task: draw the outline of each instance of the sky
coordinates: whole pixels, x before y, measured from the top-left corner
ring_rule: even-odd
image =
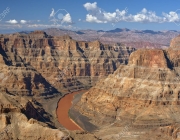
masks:
[[[100,30],[112,30],[116,28],[125,28],[139,30],[154,30],[158,31],[167,30],[180,30],[180,1],[178,0],[174,1],[170,0],[121,0],[111,0],[107,1],[103,0],[64,0],[33,0],[29,1],[21,0],[15,1],[7,0],[0,3],[0,32],[11,31],[9,32],[24,31],[29,31],[41,29],[52,28],[58,28],[74,30],[83,30],[87,29]]]

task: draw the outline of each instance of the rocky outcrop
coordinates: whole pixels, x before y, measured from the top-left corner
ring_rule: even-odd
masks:
[[[94,85],[97,80],[101,77],[105,77],[111,73],[115,71],[120,64],[126,64],[128,60],[130,53],[134,51],[134,49],[117,45],[115,46],[105,45],[98,41],[90,42],[77,41],[66,35],[65,36],[55,37],[49,36],[44,32],[40,31],[36,31],[29,34],[21,34],[1,35],[0,40],[0,63],[2,64],[0,67],[1,71],[0,80],[1,87],[6,89],[10,93],[14,94],[29,95],[51,95],[59,92],[63,94],[75,90],[79,90]]]
[[[14,139],[21,139],[19,140],[26,139],[30,140],[34,139],[53,140],[59,140],[64,138],[62,137],[66,137],[65,133],[57,129],[52,129],[52,127],[48,127],[53,125],[49,120],[49,118],[46,113],[42,107],[35,104],[35,100],[33,101],[28,99],[28,98],[17,96],[10,95],[6,93],[1,92],[0,95],[0,138],[1,140]]]
[[[179,51],[173,49],[174,46],[179,47],[178,42],[173,40],[170,48],[166,50],[153,49],[143,49],[133,52],[130,57],[128,65],[122,65],[112,74],[111,74],[104,80],[99,81],[98,83],[82,96],[81,100],[74,107],[74,109],[80,112],[84,116],[88,117],[91,123],[99,127],[99,131],[96,132],[96,135],[103,139],[149,139],[148,135],[153,135],[152,139],[175,139],[178,137],[180,120],[178,116],[180,115],[179,112],[180,82]]]
[[[172,39],[170,45],[171,49],[175,49],[175,48],[179,49],[180,45],[180,35]]]
[[[51,106],[52,102],[55,102],[51,99],[52,100],[45,99],[44,102],[39,98],[38,99],[33,97],[17,95],[9,94],[5,92],[0,92],[0,140],[18,139],[21,140],[27,139],[28,140],[37,140],[35,139],[44,140],[69,140],[90,139],[97,140],[97,139],[94,135],[84,131],[69,131],[62,127],[57,121],[55,117],[51,112],[52,111],[54,111],[52,107],[50,107],[50,114],[48,111],[47,106]],[[46,106],[42,104],[44,104],[45,101]],[[57,105],[57,102],[53,103]]]
[[[44,32],[40,31],[36,31],[29,34],[21,34],[1,35],[0,38],[0,139],[41,139],[45,140],[73,139],[97,139],[94,135],[83,131],[79,132],[70,132],[57,130],[57,128],[62,128],[56,119],[55,111],[58,100],[60,98],[65,94],[73,91],[88,88],[95,84],[100,79],[108,76],[109,74],[114,72],[120,64],[127,64],[130,53],[134,51],[135,49],[122,46],[117,44],[113,46],[109,45],[105,45],[98,41],[91,42],[77,41],[66,35],[53,37],[48,35]]]
[[[133,65],[138,67],[142,66],[140,67],[158,68],[167,68],[167,63],[164,52],[163,50],[151,50],[141,49],[136,52],[132,53],[128,64],[131,65]]]
[[[64,136],[63,132],[62,132],[57,129],[52,129],[42,125],[32,119],[28,121],[26,117],[23,114],[19,113],[15,113],[11,114],[1,114],[0,117],[0,122],[4,122],[4,125],[1,125],[0,131],[0,135],[2,140],[11,139],[25,139],[30,140],[34,139],[49,140],[58,140],[63,139]]]

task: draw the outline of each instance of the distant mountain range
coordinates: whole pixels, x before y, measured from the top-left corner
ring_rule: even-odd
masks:
[[[122,43],[127,46],[129,46],[137,48],[165,48],[169,46],[169,41],[170,43],[171,39],[179,35],[180,33],[180,31],[172,30],[163,31],[143,30],[132,30],[125,28],[119,29],[121,28],[115,28],[117,29],[107,31],[99,30],[81,30],[77,31],[60,29],[56,28],[50,28],[42,30],[45,31],[48,35],[57,36],[68,35],[72,37],[74,39],[80,41],[91,41],[98,40],[102,42],[103,43],[109,44]],[[26,33],[24,31],[20,33]]]
[[[99,30],[98,31],[94,30],[78,30],[80,31],[65,30],[54,28],[50,28],[44,30],[47,34],[55,36],[58,36],[66,34],[70,35],[73,39],[87,41],[91,41],[98,40],[104,43],[112,44],[117,43],[122,43],[126,45],[127,46],[129,46],[137,48],[147,47],[152,48],[157,48],[168,47],[171,40],[173,38],[179,35],[180,33],[180,31],[171,30],[167,31],[163,31],[143,30],[132,30],[125,28],[121,29],[119,28],[115,28],[117,29],[107,31]]]

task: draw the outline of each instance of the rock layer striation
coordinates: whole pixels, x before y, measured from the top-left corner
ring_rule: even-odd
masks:
[[[29,34],[22,34],[0,35],[0,59],[1,67],[0,65],[1,73],[0,77],[1,83],[1,87],[6,89],[8,92],[13,93],[25,95],[51,95],[54,93],[60,92],[64,93],[75,90],[78,90],[94,85],[97,80],[101,77],[105,77],[109,74],[114,72],[120,64],[126,64],[128,60],[130,53],[136,49],[121,46],[117,45],[115,46],[105,45],[98,41],[90,42],[76,41],[67,35],[58,37],[49,36],[44,32],[40,31],[36,31]]]
[[[166,50],[156,49],[141,49],[133,52],[130,56],[128,65],[121,65],[114,73],[109,75],[106,79],[98,81],[98,83],[82,96],[81,100],[73,107],[84,116],[88,117],[91,123],[99,127],[99,130],[95,133],[102,139],[147,139],[177,139],[180,131],[179,127],[180,123],[179,117],[180,113],[179,105],[180,103],[180,73],[179,60],[180,54],[179,37],[172,40],[170,48]],[[151,134],[151,138],[147,137]]]

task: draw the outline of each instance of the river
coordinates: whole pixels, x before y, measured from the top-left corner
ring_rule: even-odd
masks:
[[[58,106],[57,111],[56,111],[59,123],[65,127],[66,129],[71,130],[82,130],[82,128],[81,128],[74,122],[69,118],[68,112],[72,105],[72,101],[74,96],[75,95],[86,91],[76,91],[78,92],[74,92],[66,95],[61,99],[60,100],[58,103]]]

